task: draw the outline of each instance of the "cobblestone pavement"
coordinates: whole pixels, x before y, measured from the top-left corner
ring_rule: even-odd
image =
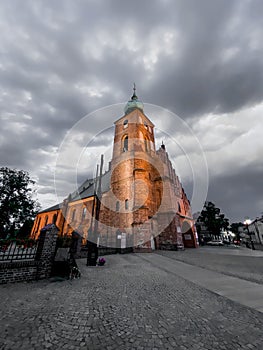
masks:
[[[263,284],[263,251],[253,251],[249,249],[241,247],[205,247],[207,246],[196,249],[188,249],[184,251],[179,251],[175,252],[171,251],[158,251],[158,254],[190,264],[228,275],[238,277],[255,283]]]
[[[146,350],[169,349],[213,350],[262,349],[263,339],[263,314],[228,300],[204,289],[146,261],[141,254],[106,256],[107,264],[103,267],[85,267],[85,260],[78,261],[82,274],[82,278],[71,281],[54,282],[44,281],[0,286],[1,294],[0,339],[0,350],[33,349],[98,349],[102,350],[127,349]]]

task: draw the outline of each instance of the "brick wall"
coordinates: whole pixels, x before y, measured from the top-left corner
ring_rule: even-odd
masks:
[[[56,244],[58,234],[58,230],[56,226],[51,224],[43,228],[41,231],[37,250],[35,260],[22,260],[9,262],[7,261],[0,262],[0,284],[35,280],[38,279],[49,278],[51,271],[54,258],[55,254]]]
[[[38,273],[37,274],[37,278],[41,279],[44,278],[49,278],[51,273],[52,265],[54,260],[56,247],[56,243],[58,235],[58,230],[56,226],[52,224],[53,225],[48,225],[41,230],[39,238],[38,248],[36,254],[36,259],[39,263]]]
[[[37,277],[37,272],[39,263],[36,261],[18,261],[8,262],[4,261],[6,262],[0,262],[0,284],[27,281],[35,280]]]

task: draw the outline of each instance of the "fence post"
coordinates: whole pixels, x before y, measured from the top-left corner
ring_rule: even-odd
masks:
[[[39,262],[37,274],[37,279],[49,278],[50,276],[53,263],[55,255],[56,243],[59,231],[57,227],[53,224],[49,224],[44,227],[40,232],[39,240],[35,260]]]

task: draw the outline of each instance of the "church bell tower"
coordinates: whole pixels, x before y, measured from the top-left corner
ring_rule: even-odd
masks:
[[[115,203],[116,214],[115,219],[115,226],[132,235],[134,245],[137,249],[150,250],[153,238],[154,223],[152,219],[157,208],[158,200],[155,194],[161,195],[162,190],[161,186],[156,192],[156,185],[158,188],[158,177],[160,178],[157,161],[154,136],[154,125],[144,113],[143,104],[138,98],[136,94],[136,88],[134,83],[133,95],[126,105],[124,111],[124,115],[115,122],[115,131],[113,151],[111,166],[111,189]]]

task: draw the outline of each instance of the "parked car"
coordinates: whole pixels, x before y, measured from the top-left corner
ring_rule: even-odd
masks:
[[[178,248],[175,250],[184,250],[185,249],[183,244],[178,243],[176,248]]]
[[[234,243],[236,245],[240,245],[241,241],[240,243],[240,240],[234,240],[233,244]]]
[[[207,241],[207,245],[216,246],[224,246],[224,244],[222,240],[212,240],[208,242]]]

